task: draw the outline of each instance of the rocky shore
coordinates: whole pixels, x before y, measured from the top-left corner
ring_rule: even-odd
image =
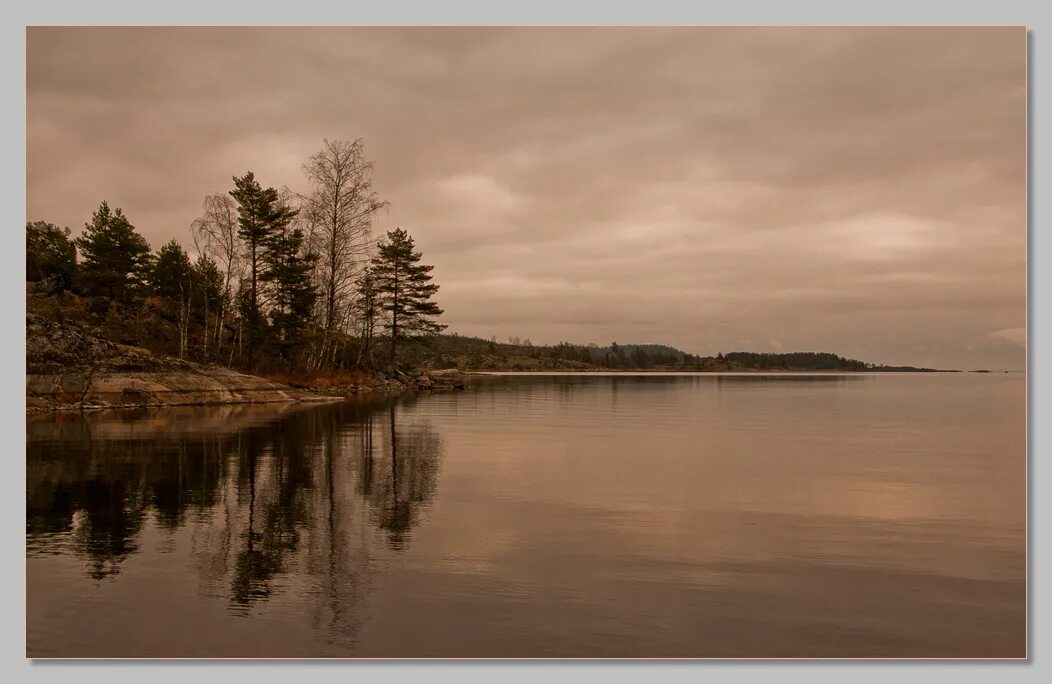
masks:
[[[368,381],[354,384],[320,387],[307,384],[296,386],[302,389],[320,394],[335,396],[343,396],[373,393],[394,393],[434,391],[449,391],[465,389],[467,382],[466,374],[456,370],[397,370],[386,372],[378,372],[372,375]]]
[[[457,372],[431,371],[409,372],[399,370],[374,376],[364,383],[339,387],[290,386],[238,372],[222,366],[199,364],[153,353],[145,349],[115,343],[102,339],[79,327],[60,323],[27,313],[26,322],[26,412],[100,409],[286,402],[308,402],[333,401],[345,396],[369,393],[400,393],[410,391],[455,390],[465,387],[465,377]]]

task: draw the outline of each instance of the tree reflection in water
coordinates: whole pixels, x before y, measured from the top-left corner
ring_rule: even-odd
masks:
[[[360,624],[361,599],[380,555],[404,550],[435,494],[442,442],[429,425],[413,416],[412,400],[333,404],[285,411],[267,420],[274,407],[251,407],[230,411],[218,422],[205,408],[144,413],[137,422],[102,416],[70,416],[29,421],[27,447],[27,553],[70,553],[86,561],[88,576],[116,581],[124,560],[136,554],[156,552],[142,541],[158,535],[186,545],[191,567],[197,570],[203,594],[226,598],[235,614],[248,614],[254,605],[285,591],[310,594],[317,599],[314,620],[339,634],[348,634]]]

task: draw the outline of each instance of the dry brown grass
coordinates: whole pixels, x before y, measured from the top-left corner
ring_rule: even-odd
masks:
[[[353,385],[371,384],[372,380],[367,373],[356,371],[323,371],[316,373],[299,373],[277,372],[267,373],[262,376],[271,381],[292,386],[307,387],[312,387],[320,389]]]

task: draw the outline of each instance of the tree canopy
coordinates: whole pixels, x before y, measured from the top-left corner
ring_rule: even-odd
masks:
[[[380,243],[377,248],[377,256],[373,259],[371,267],[372,284],[380,310],[388,315],[384,324],[390,335],[390,362],[394,365],[397,360],[397,346],[399,341],[435,335],[446,327],[434,320],[444,311],[431,299],[440,287],[431,282],[433,266],[421,264],[422,253],[416,252],[414,240],[405,230],[399,228],[387,233],[386,241]]]
[[[259,284],[264,267],[263,258],[270,242],[290,225],[298,212],[282,202],[279,193],[272,187],[264,189],[251,172],[247,172],[243,177],[234,177],[235,188],[229,193],[238,203],[238,235],[244,246],[244,259],[248,267],[248,295],[242,299],[242,314],[246,321],[248,334],[245,342],[247,367],[251,370],[254,364],[255,352],[260,343],[260,335],[264,320],[260,302]]]
[[[173,238],[158,251],[149,274],[149,282],[153,293],[171,301],[178,301],[188,295],[190,290],[192,269],[190,258],[177,241]]]
[[[311,281],[311,274],[316,258],[314,254],[302,252],[304,239],[303,232],[297,228],[285,228],[271,236],[266,243],[263,257],[264,269],[261,274],[261,281],[272,286],[269,315],[274,336],[283,359],[288,360],[306,343],[317,293]]]
[[[76,262],[76,246],[70,237],[70,228],[62,228],[44,221],[26,223],[26,281],[39,281],[54,277],[58,278],[63,288],[72,288]]]
[[[107,296],[111,299],[121,299],[133,296],[142,289],[148,276],[151,257],[150,246],[144,237],[138,234],[120,208],[111,210],[107,202],[103,201],[98,209],[93,213],[82,234],[74,241],[82,257],[79,269],[81,285],[87,293]]]

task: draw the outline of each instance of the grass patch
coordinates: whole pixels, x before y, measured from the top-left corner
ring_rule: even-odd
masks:
[[[323,371],[316,373],[299,373],[277,372],[267,373],[262,376],[273,382],[284,384],[295,387],[311,387],[321,389],[354,385],[372,384],[372,379],[369,374],[358,371]]]

